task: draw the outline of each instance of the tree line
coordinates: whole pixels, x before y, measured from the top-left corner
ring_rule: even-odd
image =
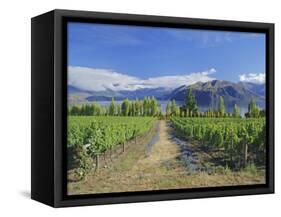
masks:
[[[219,98],[218,106],[217,108],[209,107],[206,111],[202,112],[199,111],[198,105],[195,97],[193,93],[191,88],[189,88],[187,92],[188,92],[186,96],[184,104],[181,106],[177,106],[176,101],[174,100],[168,102],[166,108],[166,116],[168,117],[172,116],[189,117],[215,117],[219,118],[224,117],[233,117],[237,118],[241,117],[240,107],[236,104],[234,104],[232,111],[233,112],[226,112],[225,106],[224,99],[221,95]],[[265,115],[265,111],[260,109],[257,105],[255,100],[251,99],[249,104],[248,107],[248,111],[245,115],[246,118],[255,118],[264,117]]]
[[[153,97],[145,97],[141,100],[138,99],[134,100],[125,99],[121,104],[117,104],[113,96],[112,100],[108,106],[102,106],[95,102],[96,103],[81,105],[74,105],[68,108],[68,114],[71,115],[75,116],[79,115],[84,116],[82,115],[88,116],[92,115],[99,116],[162,116],[162,111],[161,107],[158,106],[158,102],[156,98],[152,96]]]
[[[240,107],[236,103],[233,107],[232,112],[227,112],[225,107],[224,98],[220,95],[217,108],[210,107],[204,112],[199,111],[198,105],[195,97],[193,93],[191,88],[189,88],[183,105],[181,106],[177,105],[176,100],[171,100],[167,102],[165,115],[162,110],[162,109],[157,100],[154,96],[150,97],[145,97],[139,101],[139,99],[133,100],[126,99],[120,104],[116,104],[114,97],[112,99],[109,105],[103,106],[95,102],[91,104],[77,105],[70,106],[68,109],[68,114],[75,116],[132,116],[156,116],[164,118],[170,118],[171,116],[190,117],[233,117],[237,118],[241,117]],[[254,99],[251,100],[248,106],[248,112],[244,114],[246,118],[257,118],[265,116],[265,111],[260,109],[257,105]]]

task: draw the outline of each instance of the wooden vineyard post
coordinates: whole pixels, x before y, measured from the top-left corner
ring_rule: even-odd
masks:
[[[95,171],[98,171],[99,167],[99,155],[98,153],[95,157],[96,163],[95,161],[96,166],[95,167]]]
[[[123,149],[123,154],[125,151],[125,142],[123,142],[123,147],[122,145]]]
[[[247,164],[248,152],[247,154],[248,150],[248,145],[245,141],[243,148],[243,165],[245,168]]]

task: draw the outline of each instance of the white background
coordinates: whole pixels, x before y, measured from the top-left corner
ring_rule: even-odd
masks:
[[[280,114],[281,104],[277,94],[281,92],[281,86],[277,85],[281,82],[280,72],[280,44],[281,32],[280,28],[281,20],[279,0],[254,1],[238,0],[209,0],[204,1],[200,0],[169,0],[165,1],[141,0],[74,0],[48,0],[42,1],[38,0],[8,1],[1,0],[0,24],[1,30],[0,37],[0,103],[0,130],[1,134],[0,159],[0,216],[18,216],[22,215],[35,216],[115,216],[195,216],[270,216],[280,216],[280,167],[281,161],[279,157],[281,136],[278,132],[281,126]],[[30,18],[55,8],[99,11],[162,15],[202,18],[267,22],[275,23],[276,33],[275,37],[276,71],[276,142],[276,194],[272,195],[246,196],[174,201],[100,206],[54,209],[29,199],[30,195],[30,106]]]

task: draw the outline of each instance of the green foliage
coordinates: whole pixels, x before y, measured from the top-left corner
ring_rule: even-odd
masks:
[[[244,169],[244,171],[250,173],[254,175],[256,175],[258,170],[257,169],[256,165],[253,163],[251,163],[247,165]]]
[[[89,157],[86,151],[82,146],[77,146],[75,152],[75,154],[74,158],[78,163],[79,166],[78,167],[75,171],[75,172],[79,179],[83,179],[90,170],[91,168],[91,162]]]
[[[84,149],[83,146],[84,142],[84,132],[78,127],[80,126],[74,126],[68,129],[67,140],[68,148],[72,148],[74,151],[74,157],[73,157],[78,164],[78,168],[75,171],[75,172],[79,178],[80,179],[84,178],[86,174],[89,170],[90,168],[90,164],[87,153]]]
[[[135,138],[140,135],[147,133],[152,127],[154,123],[155,119],[150,117],[91,117],[83,116],[85,117],[70,116],[68,119],[67,148],[73,148],[75,154],[74,159],[79,163],[78,167],[76,171],[78,176],[82,178],[86,175],[90,168],[90,159],[101,154],[110,149],[118,145]]]
[[[248,106],[248,112],[244,115],[248,118],[257,118],[261,116],[260,114],[260,110],[258,106],[256,105],[256,101],[253,99],[252,98]]]
[[[102,106],[95,102],[91,104],[78,105],[68,106],[68,115],[73,116],[134,116],[158,116],[159,118],[163,117],[163,112],[160,107],[158,103],[156,98],[152,96],[153,97],[146,97],[142,100],[137,99],[134,101],[130,101],[129,99],[125,99],[121,104],[117,104],[113,98],[108,106]],[[240,108],[235,103],[232,113],[226,113],[225,108],[224,99],[220,96],[218,109],[216,110],[209,108],[205,111],[199,111],[196,101],[191,89],[189,89],[184,106],[178,106],[175,100],[169,101],[166,106],[166,117],[174,116],[187,117],[202,117],[207,118],[211,117],[222,118],[241,117],[240,112]],[[265,110],[260,110],[256,105],[254,100],[252,100],[248,107],[249,112],[244,115],[249,118],[257,118],[265,116]]]
[[[122,115],[124,116],[128,116],[129,114],[129,100],[127,99],[123,101],[121,107]]]
[[[243,118],[188,118],[176,117],[172,116],[171,120],[173,127],[185,138],[189,140],[196,140],[208,148],[219,148],[223,149],[227,159],[229,159],[236,165],[240,165],[243,158],[250,154],[252,156],[252,160],[257,163],[264,163],[265,159],[265,138],[266,127],[264,118],[251,118],[247,119]],[[244,154],[246,144],[249,149],[246,149],[248,153]]]
[[[239,116],[240,118],[240,107],[235,104],[233,108],[232,117],[238,118]]]
[[[172,105],[171,101],[169,101],[166,106],[166,116],[170,116],[172,112]]]
[[[74,116],[86,116],[99,115],[103,115],[105,112],[103,108],[99,105],[96,103],[91,103],[93,104],[88,104],[77,106],[79,105],[74,105],[68,108],[69,112],[69,115]]]
[[[177,107],[176,102],[174,99],[171,104],[171,114],[173,115],[177,115]]]
[[[216,166],[214,169],[214,173],[219,174],[226,175],[230,175],[232,172],[230,168],[228,167],[230,166],[224,166],[226,167],[220,166]]]
[[[114,98],[113,97],[109,106],[109,115],[114,116],[116,113],[116,107]]]
[[[151,109],[151,116],[156,116],[158,113],[158,109],[157,100],[153,97],[152,97],[150,105]]]
[[[198,112],[198,108],[197,103],[195,97],[192,92],[192,90],[190,87],[188,90],[187,98],[186,96],[185,106],[188,111],[188,116],[192,116],[196,114]]]
[[[125,99],[121,104],[117,104],[113,98],[108,106],[102,106],[96,103],[95,102],[91,104],[77,105],[69,106],[68,109],[68,114],[71,116],[158,116],[159,112],[158,111],[158,103],[154,96],[150,97],[144,97],[144,100],[141,100],[137,99],[134,101],[130,101],[129,99]]]
[[[158,110],[158,116],[161,118],[163,115],[162,107],[160,106]]]
[[[79,115],[80,111],[80,108],[77,106],[72,106],[70,110],[70,115]]]
[[[224,117],[225,113],[225,109],[224,100],[222,96],[220,96],[219,101],[219,109],[218,109],[220,117]]]

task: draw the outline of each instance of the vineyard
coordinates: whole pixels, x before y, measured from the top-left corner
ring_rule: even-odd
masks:
[[[197,141],[199,145],[205,148],[210,153],[214,150],[222,149],[224,162],[234,169],[241,169],[250,163],[256,165],[265,165],[265,154],[266,150],[265,145],[266,132],[265,119],[263,118],[190,118],[172,117],[171,122],[173,127],[180,136],[185,139],[192,142]]]
[[[125,149],[125,143],[130,140],[137,139],[137,137],[145,134],[151,129],[155,121],[155,119],[151,117],[111,117],[79,116],[69,116],[68,121],[67,144],[68,150],[71,154],[72,159],[76,164],[76,172],[79,177],[82,178],[89,172],[93,164],[92,162],[95,158],[95,166],[97,171],[99,164],[99,156],[109,150],[111,152],[117,145],[122,145],[124,153]]]

